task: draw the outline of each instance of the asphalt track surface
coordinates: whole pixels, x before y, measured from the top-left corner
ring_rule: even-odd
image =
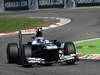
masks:
[[[85,8],[83,9],[54,9],[35,11],[23,12],[25,13],[21,12],[16,13],[16,12],[9,14],[11,13],[1,13],[0,16],[10,16],[23,17],[27,16],[42,17],[67,17],[73,20],[72,21],[70,24],[54,29],[49,29],[48,31],[44,31],[44,37],[47,39],[54,39],[66,41],[70,41],[85,40],[91,38],[95,38],[100,37],[100,8],[89,8],[85,9]],[[15,64],[7,64],[6,51],[6,47],[8,43],[13,42],[18,42],[18,37],[15,35],[10,35],[8,36],[4,36],[0,37],[0,75],[100,75],[100,61],[92,60],[81,60],[74,65],[63,65],[55,64],[52,66],[36,66],[36,65],[31,68],[25,68]],[[23,43],[24,43],[31,40],[31,35],[29,36],[25,36],[24,34],[23,39],[24,40]]]

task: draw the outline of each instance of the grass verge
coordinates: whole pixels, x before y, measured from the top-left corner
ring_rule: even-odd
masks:
[[[9,32],[21,30],[28,29],[32,29],[38,27],[49,26],[47,25],[52,24],[58,21],[53,21],[46,19],[33,19],[29,18],[17,17],[0,17],[0,33],[5,32]]]
[[[77,53],[82,54],[100,54],[100,39],[96,39],[96,40],[87,41],[79,43],[75,43],[76,49],[77,49]]]

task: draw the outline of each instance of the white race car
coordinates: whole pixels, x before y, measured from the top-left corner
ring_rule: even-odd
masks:
[[[42,65],[50,65],[54,63],[69,64],[75,64],[75,63],[78,59],[78,55],[77,57],[75,46],[73,42],[63,42],[56,40],[46,40],[42,37],[37,37],[31,42],[26,43],[28,44],[22,44],[22,35],[20,31],[19,36],[19,45],[16,43],[9,43],[7,47],[7,55],[8,63],[16,63],[20,64],[24,66],[31,66],[35,64]]]

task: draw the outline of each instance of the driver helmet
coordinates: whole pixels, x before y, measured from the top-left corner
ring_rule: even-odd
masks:
[[[37,31],[41,31],[42,29],[42,27],[37,27]]]

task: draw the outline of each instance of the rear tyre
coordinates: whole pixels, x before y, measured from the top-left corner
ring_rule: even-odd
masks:
[[[32,57],[32,53],[31,46],[26,44],[24,45],[23,46],[23,51],[24,49],[23,53],[24,51],[24,56],[27,57]]]
[[[18,51],[18,47],[17,43],[9,43],[7,46],[7,57],[8,63],[17,63],[18,61],[19,56]]]
[[[28,63],[27,58],[28,57],[32,57],[32,53],[31,46],[27,44],[23,45],[22,58],[21,62],[22,60],[22,66],[25,67],[32,67],[32,65]]]

